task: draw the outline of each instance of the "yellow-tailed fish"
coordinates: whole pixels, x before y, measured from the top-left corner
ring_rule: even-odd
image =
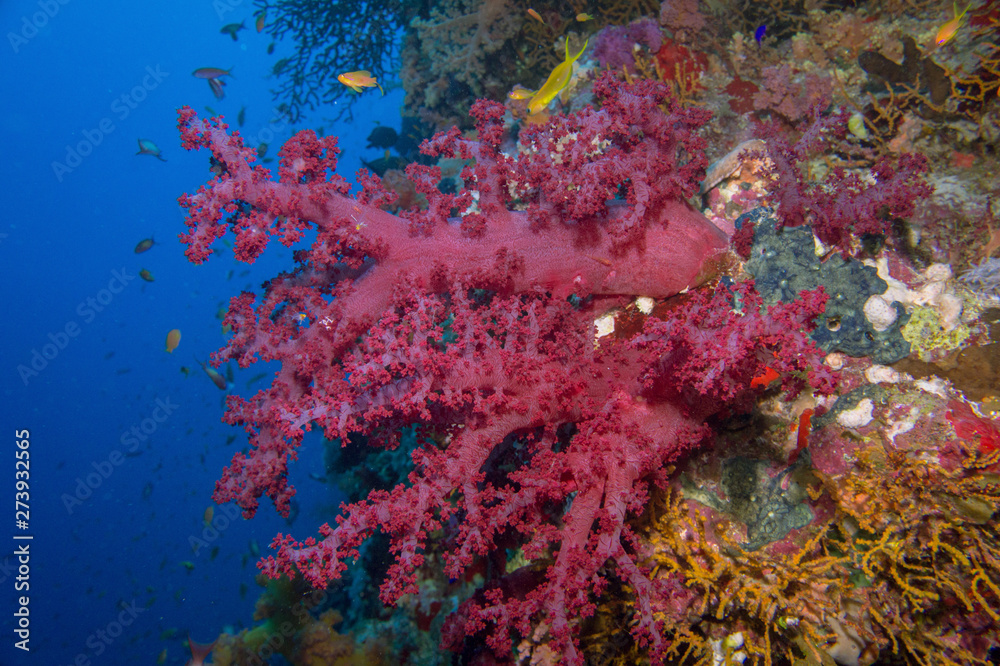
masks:
[[[535,114],[544,109],[570,82],[574,63],[583,53],[587,47],[589,39],[575,56],[570,56],[567,37],[566,42],[566,56],[565,61],[556,66],[545,82],[530,100],[528,106],[529,113]]]
[[[575,18],[577,22],[585,22],[593,19],[594,17],[588,13],[578,13]]]
[[[358,93],[363,92],[363,88],[378,87],[384,96],[384,91],[375,78],[371,76],[370,72],[366,70],[358,70],[360,71],[349,72],[340,74],[337,78],[339,82]]]
[[[173,329],[168,332],[166,339],[166,351],[171,354],[178,346],[181,339],[181,331],[178,329]]]
[[[962,19],[971,7],[971,1],[963,11],[959,13],[957,7],[957,2],[953,2],[953,13],[954,17],[940,28],[935,38],[936,44],[940,46],[950,41],[957,31],[961,27]]]

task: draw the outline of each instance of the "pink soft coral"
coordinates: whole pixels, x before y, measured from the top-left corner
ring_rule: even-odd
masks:
[[[306,430],[316,423],[330,439],[361,433],[372,445],[395,446],[402,427],[416,427],[420,439],[408,485],[373,492],[302,543],[280,534],[263,568],[269,575],[300,573],[320,588],[339,576],[362,542],[378,529],[389,535],[394,560],[380,594],[387,604],[412,591],[432,533],[447,527],[454,547],[444,555],[448,575],[456,578],[481,558],[517,542],[528,559],[554,558],[538,577],[524,576],[516,595],[490,585],[454,619],[448,636],[455,640],[488,627],[491,647],[509,653],[511,630],[525,636],[541,621],[567,664],[583,661],[573,637],[577,618],[588,614],[612,572],[629,583],[637,596],[636,638],[663,648],[653,613],[660,592],[636,561],[626,517],[643,511],[649,480],[663,481],[663,469],[706,436],[705,416],[749,404],[752,378],[771,364],[799,388],[803,371],[816,367],[820,354],[800,332],[822,308],[822,297],[764,312],[749,286],[692,299],[665,322],[650,321],[639,337],[595,341],[595,317],[638,296],[665,297],[703,282],[726,247],[726,237],[682,200],[697,190],[705,162],[695,130],[707,115],[675,106],[663,85],[647,82],[623,85],[604,75],[594,89],[605,103],[523,133],[524,152],[516,159],[500,152],[502,106],[482,101],[474,107],[480,140],[463,140],[452,130],[424,145],[427,153],[474,160],[463,174],[465,189],[451,196],[436,190],[437,169],[411,166],[408,173],[430,205],[395,217],[377,207],[393,199],[376,178],[362,174],[363,191],[354,199],[334,172],[337,142],[303,131],[281,149],[280,182],[274,182],[246,148],[217,121],[199,121],[189,109],[179,113],[185,145],[212,149],[217,179],[180,203],[188,210],[187,254],[196,263],[207,258],[212,242],[231,229],[240,259],[254,261],[272,235],[291,245],[311,226],[317,229],[311,249],[295,252],[299,267],[270,281],[261,301],[247,292],[233,299],[226,320],[234,335],[215,360],[237,359],[243,367],[260,358],[282,363],[273,384],[249,400],[231,396],[226,419],[249,430],[252,450],[236,456],[215,489],[217,502],[236,501],[250,517],[265,493],[286,513],[293,493],[286,471]]]

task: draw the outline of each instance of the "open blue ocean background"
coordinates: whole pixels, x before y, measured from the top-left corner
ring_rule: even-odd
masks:
[[[216,507],[210,528],[203,523],[216,478],[248,437],[221,421],[224,395],[196,365],[224,343],[217,311],[242,290],[258,290],[262,281],[291,266],[292,251],[275,244],[253,267],[237,263],[228,251],[199,267],[187,262],[176,236],[185,229],[177,198],[208,181],[208,154],[182,151],[175,125],[178,106],[213,107],[235,128],[239,108],[247,107],[242,133],[251,145],[268,142],[272,157],[295,129],[322,127],[342,140],[341,174],[351,180],[362,159],[377,159],[382,151],[365,148],[365,139],[378,122],[398,129],[402,90],[368,91],[354,107],[353,122],[333,122],[339,108],[322,108],[294,127],[281,120],[270,94],[272,64],[290,54],[291,43],[279,43],[273,55],[265,54],[271,38],[253,31],[253,3],[223,0],[140,3],[116,1],[17,0],[0,3],[0,182],[7,196],[0,221],[0,263],[4,274],[0,471],[0,665],[95,666],[154,664],[166,648],[166,665],[186,664],[185,636],[210,643],[224,628],[250,626],[256,597],[254,546],[263,552],[279,530],[304,538],[335,516],[341,497],[336,489],[308,477],[323,471],[322,442],[313,432],[291,474],[302,514],[292,528],[264,501],[254,521],[244,521],[232,507]],[[29,442],[28,522],[19,528],[15,511],[17,441]],[[221,102],[192,70],[208,66],[234,69]],[[267,385],[270,376],[248,387],[248,381],[269,369],[260,365],[235,372],[232,392],[248,396]],[[29,596],[29,653],[18,648],[18,597]],[[166,162],[136,153],[138,138],[156,142]],[[181,329],[181,345],[170,355],[164,348],[168,330]],[[224,24],[247,23],[237,42],[219,31]],[[15,551],[26,543],[30,554],[21,577]],[[157,242],[147,253],[135,254],[135,244],[150,236]],[[153,275],[153,283],[139,279],[143,268]],[[192,538],[207,544],[195,552]]]

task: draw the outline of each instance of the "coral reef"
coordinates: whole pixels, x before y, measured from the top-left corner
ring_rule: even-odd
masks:
[[[974,3],[948,43],[934,44],[937,33],[956,13],[951,3],[913,0],[866,3],[706,0],[532,2],[455,0],[437,5],[377,3],[344,20],[348,31],[377,11],[405,34],[400,54],[408,117],[443,131],[422,148],[370,163],[383,179],[361,172],[358,193],[336,176],[336,139],[301,132],[283,147],[277,181],[223,124],[181,112],[185,145],[212,150],[215,181],[180,202],[188,210],[187,255],[195,263],[208,259],[213,242],[232,232],[238,259],[254,261],[273,237],[296,247],[295,266],[267,283],[262,294],[234,297],[226,322],[233,334],[214,362],[276,360],[282,364],[273,385],[249,399],[231,396],[226,419],[251,433],[251,448],[237,455],[216,486],[216,500],[237,502],[249,517],[265,495],[286,512],[292,496],[286,473],[305,431],[316,427],[328,437],[328,478],[341,480],[350,503],[314,537],[277,536],[263,571],[295,589],[343,582],[303,616],[283,656],[359,654],[366,635],[394,643],[380,658],[397,663],[465,663],[984,664],[1000,638],[1000,544],[996,539],[1000,488],[1000,324],[995,207],[1000,136],[1000,13],[994,3]],[[302,67],[335,36],[327,24],[342,6],[271,3],[278,35],[298,35],[300,55],[275,67],[299,111],[321,99],[308,89],[325,80]],[[532,88],[587,42],[564,90],[536,114],[508,94],[516,84]],[[280,613],[261,614],[264,624],[220,644],[259,649]],[[386,43],[358,38],[351,46],[376,53]],[[301,29],[309,17],[319,25],[315,43]]]

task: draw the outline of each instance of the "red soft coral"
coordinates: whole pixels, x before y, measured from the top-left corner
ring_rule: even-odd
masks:
[[[662,649],[653,611],[658,593],[634,556],[626,517],[643,511],[649,481],[663,481],[662,470],[705,437],[704,417],[747,401],[756,389],[749,381],[782,345],[787,352],[786,383],[801,386],[801,372],[816,365],[819,352],[797,333],[820,308],[814,300],[763,312],[748,286],[702,299],[635,338],[595,338],[595,318],[639,295],[666,298],[710,276],[727,238],[681,199],[697,189],[705,162],[695,130],[705,114],[678,108],[662,85],[644,82],[624,86],[605,74],[595,87],[604,108],[588,109],[523,134],[527,151],[516,160],[500,151],[502,107],[490,102],[477,103],[478,142],[445,132],[424,146],[427,153],[474,160],[461,174],[466,187],[453,196],[436,190],[434,169],[413,167],[408,174],[429,205],[394,216],[378,208],[393,196],[366,174],[362,193],[352,199],[343,180],[335,176],[336,142],[303,132],[281,151],[281,182],[272,181],[237,137],[183,109],[179,123],[187,146],[211,148],[218,178],[182,203],[188,211],[188,256],[204,261],[214,240],[230,230],[247,238],[240,258],[254,260],[272,235],[290,243],[309,226],[317,230],[311,249],[296,251],[297,269],[270,280],[260,301],[250,293],[234,298],[226,320],[234,334],[215,360],[236,359],[243,367],[261,358],[282,363],[271,386],[249,400],[231,396],[226,419],[249,430],[252,449],[235,457],[216,487],[216,501],[237,501],[249,518],[265,493],[285,513],[293,492],[285,477],[305,431],[317,424],[330,439],[360,434],[375,446],[395,446],[403,427],[415,428],[420,438],[408,484],[370,494],[303,543],[279,534],[263,569],[270,575],[300,573],[320,588],[339,576],[362,542],[377,530],[388,534],[394,559],[380,593],[387,604],[412,591],[432,535],[447,526],[453,546],[443,557],[448,575],[457,578],[483,556],[500,557],[513,540],[530,559],[553,558],[540,577],[525,577],[516,593],[497,580],[464,608],[453,636],[466,636],[488,627],[492,647],[509,653],[511,631],[524,635],[541,622],[568,664],[582,663],[573,635],[578,617],[589,613],[609,574],[623,578],[637,594],[636,638]],[[734,313],[730,299],[739,297],[743,310]]]

